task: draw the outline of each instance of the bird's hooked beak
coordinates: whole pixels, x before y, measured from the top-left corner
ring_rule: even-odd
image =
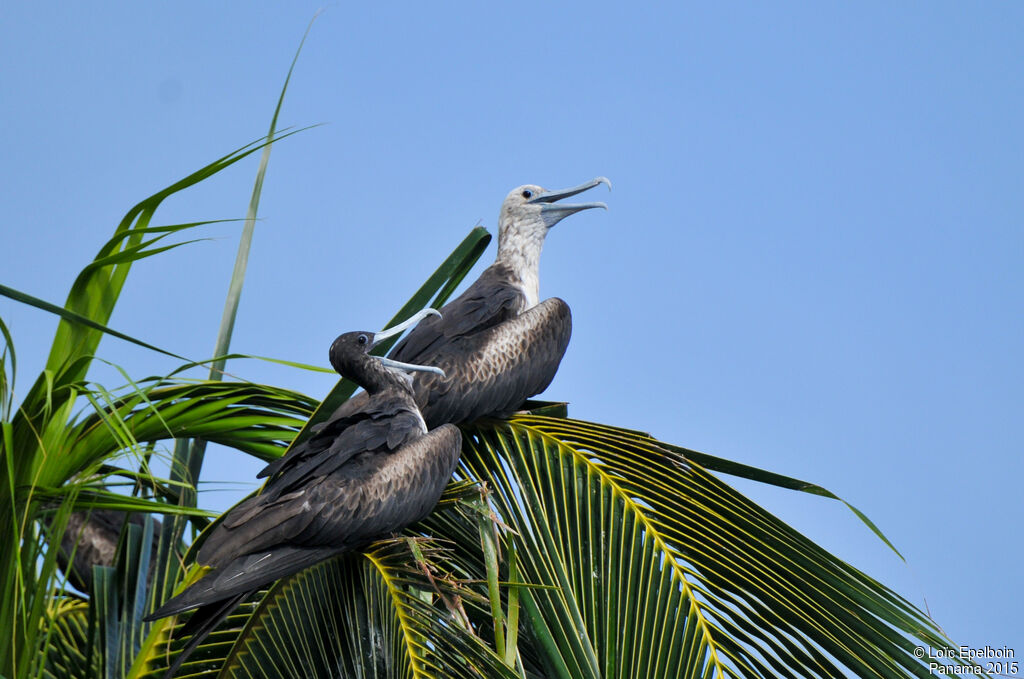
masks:
[[[431,372],[445,378],[446,374],[442,369],[437,367],[406,363],[394,360],[386,357],[378,356],[370,356],[386,367],[400,369],[409,372]]]
[[[405,321],[386,330],[374,334],[371,344],[371,348],[386,339],[399,334],[429,316],[441,317],[440,312],[432,308],[424,308]],[[426,366],[406,363],[379,356],[371,356],[385,366],[412,372],[431,372],[445,377],[444,371],[434,366]]]
[[[375,346],[384,340],[399,334],[428,316],[434,316],[441,317],[440,312],[432,308],[424,308],[405,321],[387,329],[374,334],[371,343],[371,348]]]
[[[604,202],[594,202],[571,204],[556,204],[559,200],[576,195],[602,184],[607,185],[611,190],[611,181],[604,177],[598,177],[590,181],[574,187],[555,191],[547,191],[531,198],[527,203],[537,203],[541,205],[541,215],[547,228],[550,228],[566,217],[580,211],[593,208],[608,209]]]

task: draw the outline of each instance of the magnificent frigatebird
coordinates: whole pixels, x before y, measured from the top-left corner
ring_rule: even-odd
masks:
[[[81,592],[89,594],[92,590],[92,565],[109,566],[113,565],[119,538],[126,521],[140,526],[144,526],[144,517],[140,514],[130,514],[113,510],[92,509],[73,512],[69,515],[67,525],[61,539],[57,555],[57,563],[62,572],[66,574],[70,583]],[[150,571],[154,568],[161,523],[155,519],[151,551]]]
[[[424,319],[396,348],[391,356],[397,360],[441,367],[446,375],[420,374],[414,380],[415,397],[429,428],[444,423],[460,423],[486,415],[503,416],[515,411],[527,398],[543,391],[551,383],[571,336],[571,314],[567,303],[555,297],[539,303],[539,259],[547,232],[559,221],[581,210],[607,206],[599,202],[568,204],[557,202],[602,184],[612,187],[608,179],[601,177],[569,189],[550,191],[534,185],[520,186],[509,193],[502,204],[498,225],[498,250],[496,259],[465,292],[441,309],[442,317]],[[358,407],[358,399],[351,399],[352,407]]]
[[[402,528],[426,516],[436,504],[460,457],[461,433],[451,424],[428,431],[414,400],[408,371],[442,372],[434,367],[412,365],[369,355],[370,348],[436,311],[428,308],[402,324],[384,332],[349,332],[337,337],[330,349],[330,363],[339,373],[361,385],[368,394],[361,409],[328,421],[309,439],[263,470],[260,476],[271,476],[261,492],[233,507],[212,529],[199,549],[196,561],[214,569],[146,618],[156,619],[198,608],[182,631],[192,638],[166,675],[170,676],[198,644],[245,596],[279,579]]]

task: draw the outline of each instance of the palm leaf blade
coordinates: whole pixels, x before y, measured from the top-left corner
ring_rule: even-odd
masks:
[[[916,644],[948,644],[934,624],[908,602],[851,566],[835,558],[677,452],[643,434],[558,418],[523,416],[508,422],[491,421],[470,426],[463,458],[467,476],[493,485],[500,518],[516,531],[527,581],[558,585],[563,600],[555,600],[546,592],[534,592],[551,631],[565,636],[559,648],[575,676],[588,676],[587,649],[597,654],[602,676],[697,676],[830,677],[842,674],[841,666],[863,677],[927,676],[927,668],[911,654]],[[570,637],[574,631],[584,639],[576,643]]]
[[[729,667],[717,657],[713,636],[717,631],[698,606],[680,569],[665,566],[666,555],[674,560],[675,554],[659,540],[656,531],[609,475],[555,439],[514,423],[495,422],[470,427],[463,458],[467,475],[494,486],[493,502],[501,519],[513,528],[524,581],[555,588],[531,591],[525,597],[544,619],[545,634],[552,634],[559,657],[552,657],[550,648],[539,650],[543,665],[565,667],[571,676],[592,677],[674,676],[681,665],[689,664],[698,677],[711,664],[717,676],[724,676]],[[683,658],[682,662],[669,665],[666,658]]]
[[[278,583],[265,596],[243,632],[222,671],[221,677],[303,676],[313,679],[340,677],[516,677],[484,643],[418,594],[439,587],[451,593],[460,588],[449,583],[430,582],[419,569],[404,539],[377,542],[362,554],[351,554],[317,565]],[[421,545],[418,551],[430,560],[437,548]]]
[[[95,666],[90,667],[86,651],[89,647],[89,604],[85,601],[72,597],[60,597],[52,601],[45,622],[44,652],[38,656],[39,667],[32,673],[47,679],[67,679],[95,675],[99,668]]]

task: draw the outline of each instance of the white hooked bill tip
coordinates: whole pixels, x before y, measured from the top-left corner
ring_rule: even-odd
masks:
[[[433,308],[426,308],[419,311],[405,321],[390,328],[374,334],[372,345],[376,345],[382,341],[388,338],[399,334],[408,328],[416,324],[426,317],[431,316],[441,317],[440,312]]]
[[[601,184],[605,184],[611,191],[611,182],[607,178],[602,176],[574,187],[560,190],[546,191],[538,195],[527,201],[529,203],[552,203],[557,201],[584,192]]]

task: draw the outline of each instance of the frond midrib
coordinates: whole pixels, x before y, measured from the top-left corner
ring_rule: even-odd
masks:
[[[656,521],[652,520],[632,498],[619,483],[617,478],[600,465],[594,464],[586,455],[550,434],[529,424],[513,419],[505,423],[510,427],[518,427],[561,449],[569,451],[575,460],[582,463],[592,473],[601,479],[602,483],[611,489],[614,497],[619,499],[638,517],[659,550],[667,555],[665,563],[671,565],[673,578],[678,580],[688,598],[690,611],[695,617],[707,643],[711,661],[715,666],[717,675],[720,679],[724,677],[724,666],[718,657],[720,649],[725,655],[729,654],[716,642],[712,633],[713,625],[704,615],[703,608],[686,576],[685,569],[677,561],[681,557],[666,541],[662,536]]]
[[[426,679],[430,679],[425,666],[427,664],[418,652],[419,647],[414,640],[416,634],[402,599],[403,595],[386,565],[371,552],[365,552],[361,555],[376,569],[384,584],[393,603],[396,616],[402,635],[402,640],[407,652],[410,661],[413,677],[422,677]]]

